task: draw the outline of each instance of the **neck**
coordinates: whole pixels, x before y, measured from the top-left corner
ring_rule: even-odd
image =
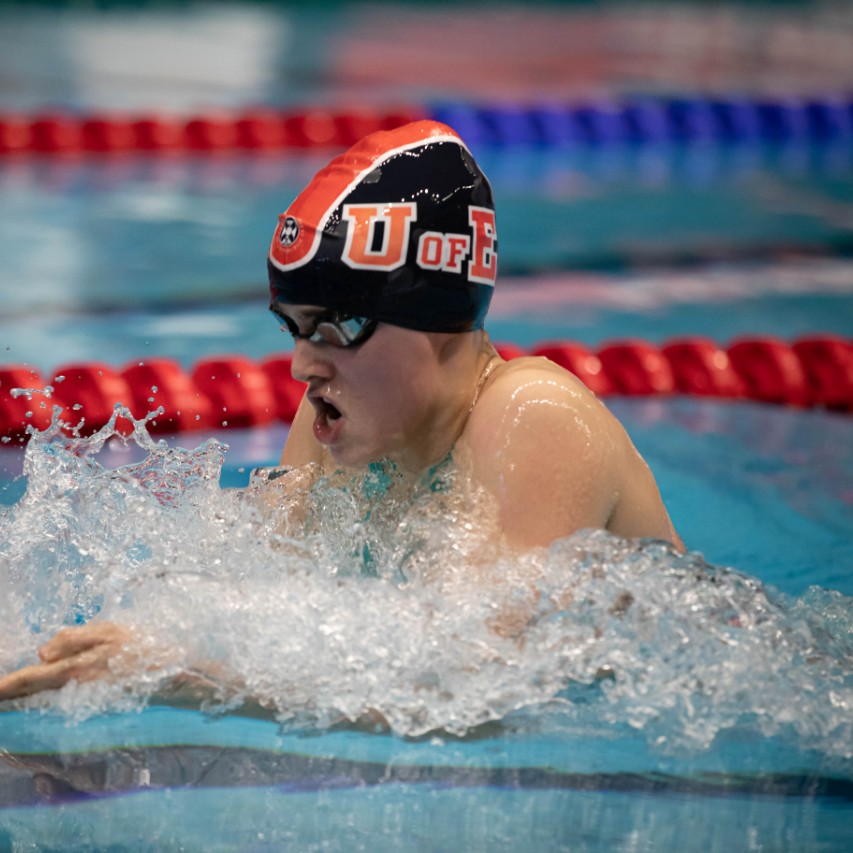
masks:
[[[485,332],[466,334],[442,335],[445,340],[438,340],[437,356],[439,368],[438,388],[434,401],[420,430],[419,439],[412,447],[411,458],[399,459],[399,464],[407,470],[420,472],[441,461],[454,447],[493,370],[502,362]]]

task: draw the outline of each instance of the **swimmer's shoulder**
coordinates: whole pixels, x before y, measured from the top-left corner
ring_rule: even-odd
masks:
[[[558,451],[571,452],[593,446],[617,466],[630,446],[630,441],[623,427],[610,411],[578,377],[547,359],[540,357],[523,357],[503,362],[492,371],[469,417],[461,437],[465,446],[485,460],[510,442],[524,452],[549,455]]]
[[[471,415],[472,419],[490,419],[509,408],[514,409],[536,402],[550,401],[560,406],[574,409],[597,408],[601,406],[594,393],[590,391],[578,377],[544,357],[524,356],[503,362],[492,371]]]

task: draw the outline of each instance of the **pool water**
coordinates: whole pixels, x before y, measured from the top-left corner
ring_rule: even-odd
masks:
[[[614,178],[595,175],[573,149],[548,152],[484,148],[481,158],[498,197],[501,235],[501,280],[490,311],[489,328],[494,339],[527,346],[545,339],[570,339],[596,345],[613,338],[636,337],[658,342],[674,336],[703,335],[723,343],[744,335],[774,335],[787,340],[816,332],[849,336],[850,283],[853,277],[845,200],[853,194],[852,164],[827,173],[817,166],[791,176],[775,158],[761,157],[744,174],[724,170],[698,185],[672,165],[653,183],[628,170]],[[27,363],[46,371],[68,361],[106,360],[118,366],[148,354],[175,357],[187,367],[200,357],[231,351],[258,358],[285,346],[276,323],[265,317],[265,257],[278,213],[325,161],[316,155],[255,158],[238,155],[221,158],[148,159],[130,156],[111,161],[0,159],[0,213],[7,225],[2,234],[4,311],[0,319],[3,362]],[[658,151],[662,164],[678,163],[681,151]],[[538,182],[526,177],[539,168]],[[704,156],[714,161],[714,146]]]
[[[0,826],[12,846],[95,849],[118,843],[137,849],[565,849],[695,849],[697,838],[712,849],[743,846],[841,850],[849,840],[851,793],[850,718],[844,712],[850,687],[850,544],[848,512],[851,458],[845,418],[824,413],[686,400],[611,400],[611,404],[651,463],[684,539],[719,566],[730,565],[774,589],[779,636],[806,631],[837,661],[827,683],[811,682],[807,664],[778,648],[775,660],[765,660],[761,642],[746,659],[754,689],[739,696],[739,659],[706,652],[708,624],[688,616],[676,633],[693,650],[682,665],[665,650],[674,637],[664,631],[657,642],[631,632],[628,648],[651,642],[635,672],[664,676],[657,701],[638,688],[609,694],[592,682],[569,684],[549,701],[538,700],[533,680],[520,707],[457,735],[434,729],[419,735],[322,726],[292,718],[284,724],[216,714],[116,703],[72,691],[40,712],[11,711],[1,715]],[[41,473],[31,468],[30,488],[52,488],[40,478],[55,468],[65,471],[56,489],[76,501],[76,519],[61,509],[47,526],[57,542],[70,541],[45,561],[34,538],[31,568],[75,572],[75,524],[88,531],[87,548],[101,548],[89,525],[103,523],[110,491],[93,492],[84,475],[70,494],[67,462],[46,457]],[[154,598],[152,606],[165,630],[177,630],[185,594],[196,595],[194,609],[209,609],[224,647],[230,593],[244,598],[251,587],[251,556],[241,547],[216,551],[224,562],[225,588],[175,587],[176,602]],[[326,617],[353,645],[356,633],[375,632],[380,607],[405,609],[405,600],[364,599],[351,578],[341,605],[326,597]],[[274,463],[283,430],[234,432],[235,458],[221,471],[224,486],[245,485],[251,465]],[[665,679],[709,678],[717,670],[716,705],[708,708],[693,687],[670,695]],[[113,544],[107,575],[97,562],[85,569],[95,595],[120,579],[123,557]],[[101,450],[108,468],[134,466],[147,457],[133,442]],[[634,589],[638,602],[651,595],[678,566],[664,558],[651,563],[649,580]],[[107,543],[139,529],[144,516],[116,517],[113,510]],[[204,556],[210,531],[185,511],[179,520]],[[6,553],[14,578],[28,517],[21,515]],[[310,641],[305,662],[318,673],[330,664]],[[166,514],[154,519],[155,534],[176,546]],[[747,616],[753,606],[733,586],[725,598]],[[296,613],[319,591],[295,585]],[[669,622],[685,605],[673,598],[656,617]],[[239,626],[242,655],[260,657]],[[793,708],[781,698],[805,676]],[[782,706],[767,711],[767,688],[778,691]],[[391,648],[402,657],[410,653],[401,635]],[[280,627],[278,653],[288,655]],[[195,446],[186,434],[171,443]]]
[[[842,674],[804,686],[786,710],[762,710],[755,693],[792,690],[786,679],[803,677],[790,658],[777,684],[773,661],[758,660],[734,680],[754,678],[754,691],[742,700],[725,680],[726,713],[690,706],[692,689],[650,703],[635,691],[616,699],[589,686],[554,695],[556,703],[535,701],[460,734],[367,731],[291,720],[285,724],[196,711],[104,703],[70,695],[40,711],[10,711],[0,715],[0,844],[13,849],[395,850],[846,849],[851,841],[853,785],[849,699],[853,538],[850,512],[853,459],[850,419],[843,414],[694,399],[609,399],[612,408],[654,470],[676,525],[688,546],[715,567],[730,567],[778,591],[787,632],[807,613],[814,636],[827,631]],[[494,338],[527,346],[555,337],[590,343],[632,335],[658,341],[689,332],[727,341],[739,333],[771,333],[788,339],[816,331],[844,332],[850,299],[848,260],[830,257],[698,265],[510,275],[496,294],[490,330]],[[116,219],[99,251],[76,252],[75,288],[35,314],[28,287],[14,290],[13,313],[1,322],[9,358],[49,370],[61,362],[102,358],[118,366],[151,353],[170,355],[187,365],[209,353],[232,351],[258,357],[282,347],[282,337],[266,313],[258,274],[224,270],[216,297],[215,261],[205,251],[161,276],[154,266],[142,276],[131,255],[117,259],[132,227]],[[29,188],[37,222],[47,201],[67,206],[66,230],[76,238],[91,234],[90,223],[73,212],[117,204],[140,208],[149,189],[145,182],[93,188],[91,172],[70,193]],[[287,427],[214,433],[229,445],[220,476],[223,487],[246,486],[251,469],[276,463]],[[0,503],[14,512],[27,486],[20,446],[0,447]],[[140,227],[136,258],[167,257],[174,232]],[[136,464],[146,452],[112,441],[99,456],[108,468]],[[682,680],[670,660],[654,655],[633,666]],[[235,596],[252,584],[238,562],[227,562]],[[750,721],[778,715],[799,722],[768,732]],[[169,445],[196,448],[211,433],[169,437]],[[209,591],[194,607],[230,619]],[[187,212],[201,209],[187,188],[170,190]],[[690,648],[702,648],[702,623],[687,621]],[[237,191],[226,168],[218,193],[232,200]],[[39,636],[12,644],[29,661]],[[18,240],[9,250],[22,272],[29,268]],[[116,523],[105,519],[90,507],[90,530]],[[240,214],[229,201],[218,229]],[[697,676],[711,663],[699,653],[692,665]],[[641,594],[669,582],[654,573]],[[352,643],[371,621],[348,627]],[[310,665],[318,648],[309,642],[303,653]],[[27,541],[18,521],[11,542]],[[168,621],[168,600],[156,612]]]
[[[73,695],[44,710],[1,714],[0,841],[13,849],[104,849],[117,844],[135,849],[276,850],[761,849],[845,849],[850,842],[853,786],[849,728],[832,721],[832,704],[800,697],[814,729],[763,733],[748,721],[759,710],[754,698],[744,700],[744,718],[714,719],[710,742],[692,736],[689,710],[639,702],[635,693],[624,708],[625,722],[610,721],[602,697],[589,688],[564,695],[575,710],[569,718],[540,701],[459,735],[380,733],[161,708],[79,712]],[[813,615],[850,655],[849,598],[827,599],[811,587],[853,597],[850,420],[843,414],[701,399],[608,399],[654,471],[676,525],[689,547],[715,566],[734,568],[787,596],[786,620],[794,626],[798,607]],[[161,267],[142,268],[187,242],[172,230],[177,208],[186,211],[188,229],[220,234],[258,199],[239,204],[228,168],[217,186],[221,220],[204,224],[211,213],[187,186],[168,189],[176,205],[159,227],[112,218],[96,251],[85,211],[141,209],[159,188],[142,181],[102,186],[88,166],[66,165],[75,192],[25,183],[28,215],[39,222],[48,203],[67,208],[64,232],[91,242],[86,252],[73,249],[69,291],[35,314],[30,288],[16,289],[3,328],[9,357],[47,371],[64,361],[104,358],[117,366],[150,353],[170,355],[187,365],[207,354],[231,350],[258,357],[282,347],[281,334],[267,317],[258,273],[217,268],[219,253],[230,254],[231,242]],[[679,334],[706,334],[724,343],[739,334],[770,333],[789,339],[816,331],[845,332],[851,265],[843,258],[802,258],[793,262],[763,260],[661,267],[510,274],[497,293],[489,329],[495,339],[529,347],[548,338],[589,342],[632,336],[661,341]],[[223,487],[246,486],[251,469],[276,463],[287,427],[213,433],[230,445],[220,474]],[[0,500],[11,513],[28,485],[20,446],[0,447]],[[112,442],[100,454],[107,467],[132,465],[146,456],[138,447]],[[22,275],[31,267],[25,241],[16,240],[8,253]],[[211,433],[169,437],[170,445],[195,448]],[[837,683],[837,701],[847,708],[850,672]],[[652,657],[642,664],[666,672],[669,663]]]
[[[0,667],[33,661],[39,638],[96,612],[140,618],[178,645],[205,641],[225,660],[239,660],[259,690],[277,680],[280,719],[250,718],[216,705],[203,711],[145,704],[152,685],[143,678],[129,693],[74,686],[32,707],[0,712],[0,850],[425,851],[849,850],[853,842],[853,423],[848,414],[696,398],[606,399],[652,467],[673,520],[692,554],[682,560],[653,545],[626,549],[593,533],[562,543],[538,564],[545,590],[578,592],[572,604],[542,613],[520,649],[501,645],[482,628],[489,595],[457,589],[450,608],[425,585],[397,583],[406,537],[380,553],[378,578],[339,573],[335,558],[355,559],[347,536],[373,535],[341,493],[322,496],[340,512],[316,533],[313,558],[282,557],[246,519],[233,489],[248,487],[252,469],[277,463],[287,426],[167,435],[165,449],[112,439],[99,452],[33,443],[28,468],[19,444],[0,446]],[[724,345],[740,336],[850,335],[853,300],[850,211],[853,168],[849,138],[821,144],[577,146],[476,149],[498,197],[502,272],[487,326],[494,340],[528,347],[555,338],[596,346],[613,339],[706,336]],[[46,374],[69,362],[102,361],[118,367],[152,355],[175,357],[183,366],[224,351],[260,358],[289,346],[266,311],[264,259],[276,216],[328,156],[309,152],[299,156],[0,158],[1,363],[30,364]],[[146,64],[146,79],[127,74],[123,12],[28,15],[5,9],[0,69],[18,85],[9,104],[27,110],[44,91],[82,108],[224,106],[354,94],[347,74],[370,80],[374,32],[419,33],[428,7],[385,12],[350,4],[338,15],[227,5],[135,19],[143,44],[173,33],[190,56],[210,57],[210,43],[233,48],[187,72],[176,51],[164,73],[185,75],[176,87]],[[473,64],[447,91],[514,92],[509,50],[499,68]],[[403,515],[442,560],[458,541],[444,515],[425,527]],[[391,731],[349,724],[370,702],[400,712]],[[396,75],[383,94],[432,98],[422,82]],[[511,48],[522,21],[510,11],[488,24]],[[748,19],[747,34],[782,15],[776,8]],[[388,516],[378,513],[375,541],[387,544]],[[37,56],[38,73],[18,74],[26,53]],[[210,438],[229,445],[222,457],[202,449]]]

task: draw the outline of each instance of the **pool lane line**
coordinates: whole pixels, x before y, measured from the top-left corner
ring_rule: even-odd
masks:
[[[160,411],[148,424],[149,433],[169,433],[216,429],[264,427],[274,422],[291,423],[306,387],[291,376],[291,354],[286,352],[255,360],[241,354],[202,358],[187,372],[174,358],[137,359],[118,369],[101,362],[65,364],[48,375],[26,365],[0,365],[0,443],[26,443],[31,429],[44,430],[49,426],[54,404],[63,407],[65,419],[84,436],[103,428],[116,416],[118,406],[125,406],[135,419]],[[853,340],[833,335],[811,335],[789,343],[771,336],[739,338],[724,346],[704,337],[673,338],[660,345],[637,339],[609,341],[596,349],[571,341],[547,341],[527,349],[511,344],[497,344],[498,351],[506,360],[522,356],[546,357],[571,372],[597,395],[657,397],[687,395],[723,401],[747,400],[802,408],[823,407],[840,412],[853,412]],[[134,427],[121,413],[115,422],[118,433],[129,435]],[[52,388],[49,400],[39,389]]]
[[[157,155],[179,152],[212,153],[237,150],[253,151],[348,147],[369,133],[398,126],[417,119],[429,118],[449,124],[471,145],[563,147],[580,144],[598,146],[628,143],[659,146],[677,143],[754,144],[797,141],[806,143],[853,142],[853,95],[842,91],[803,96],[759,96],[686,94],[674,96],[636,94],[620,98],[606,97],[570,102],[485,102],[445,101],[432,104],[396,106],[390,109],[334,109],[311,107],[284,110],[268,107],[183,115],[159,113],[132,114],[98,111],[84,114],[56,108],[31,114],[0,113],[0,155],[21,154],[58,155],[141,151]]]
[[[803,773],[701,773],[683,776],[656,772],[577,773],[546,767],[473,767],[469,766],[393,764],[234,747],[172,745],[113,749],[76,753],[0,753],[0,808],[70,803],[151,790],[221,788],[273,787],[286,794],[369,787],[419,785],[443,788],[487,788],[522,791],[574,791],[686,796],[826,800],[853,804],[853,778]]]

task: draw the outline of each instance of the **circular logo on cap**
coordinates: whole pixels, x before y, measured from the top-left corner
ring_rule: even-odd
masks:
[[[300,230],[297,220],[293,216],[289,216],[284,219],[279,235],[279,240],[282,245],[286,247],[292,245],[298,238]]]

